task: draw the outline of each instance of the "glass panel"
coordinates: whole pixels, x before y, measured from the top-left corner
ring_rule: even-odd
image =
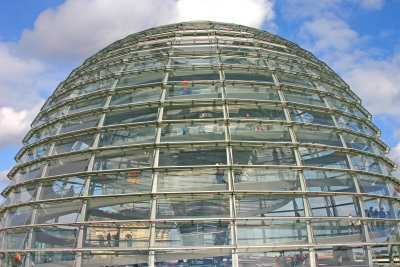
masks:
[[[96,114],[92,115],[82,116],[71,118],[65,120],[60,131],[60,133],[64,133],[74,131],[80,130],[96,126],[99,118],[99,114]]]
[[[223,65],[224,64],[231,65],[245,65],[262,66],[266,66],[266,62],[262,59],[258,58],[254,58],[238,57],[223,56],[221,57]]]
[[[125,75],[121,77],[116,86],[117,87],[121,87],[133,85],[145,84],[161,82],[162,79],[164,74],[163,72],[142,72],[144,73],[139,73],[125,74]]]
[[[202,104],[204,105],[168,105],[164,107],[163,120],[170,120],[193,119],[202,119],[219,118],[223,118],[223,113],[222,104],[218,106],[214,105],[208,105]]]
[[[229,116],[232,118],[248,119],[263,120],[282,120],[287,121],[283,109],[280,107],[263,105],[251,104],[245,103],[247,104],[229,104]]]
[[[180,57],[175,57],[171,58],[171,66],[172,66],[181,67],[179,66],[187,67],[191,65],[209,65],[218,64],[218,58],[214,56],[215,57],[209,56],[200,56],[196,57],[184,57],[186,58]]]
[[[43,203],[38,207],[36,218],[36,224],[55,223],[65,223],[76,222],[79,218],[81,208],[81,204],[82,204],[80,200],[66,201],[65,200],[61,202],[57,202]]]
[[[143,149],[141,150],[135,150],[123,151],[119,150],[107,151],[101,152],[96,155],[94,163],[93,170],[98,171],[103,170],[118,169],[137,168],[148,167],[152,166],[153,160],[153,149]]]
[[[204,69],[188,70],[176,69],[178,70],[169,71],[168,74],[168,81],[185,81],[206,80],[215,80],[219,81],[220,79],[219,71],[218,70],[208,69]]]
[[[82,196],[83,194],[85,179],[77,177],[72,177],[68,178],[62,179],[57,180],[47,181],[43,183],[41,193],[40,199],[43,200],[48,199],[52,199],[68,197],[73,197]]]
[[[152,171],[131,171],[129,172],[122,172],[106,174],[100,174],[96,177],[92,177],[89,189],[89,195],[105,195],[122,194],[126,194],[144,192],[150,192],[152,184]]]
[[[346,133],[342,133],[343,136],[346,143],[348,147],[353,148],[367,152],[374,153],[375,153],[375,151],[372,144],[374,144],[369,140],[360,136],[358,136]]]
[[[149,238],[150,232],[148,223],[144,222],[134,223],[115,225],[108,225],[104,224],[93,227],[85,227],[84,234],[84,242],[83,247],[94,248],[107,248],[105,247],[118,248],[148,248],[149,244]]]
[[[234,189],[237,190],[244,190],[249,191],[253,190],[258,191],[264,190],[267,191],[274,190],[285,191],[289,190],[293,191],[297,190],[301,190],[300,182],[299,177],[296,171],[292,170],[268,169],[262,169],[242,168],[234,167],[234,182],[235,180]]]
[[[338,126],[356,131],[363,133],[365,133],[372,136],[376,136],[376,133],[373,131],[367,126],[361,122],[358,121],[345,116],[339,116],[341,117],[337,117]]]
[[[211,221],[203,222],[178,222],[156,223],[156,234],[155,247],[185,247],[187,246],[204,247],[222,246],[231,244],[230,235],[230,224],[227,222],[217,222]]]
[[[50,145],[48,144],[42,144],[40,145],[27,150],[21,157],[18,161],[18,163],[22,163],[30,161],[47,155],[49,151]]]
[[[168,85],[166,89],[166,100],[175,99],[191,99],[214,98],[222,98],[221,92],[221,88],[219,84],[215,85],[211,84],[202,84],[184,81],[180,84]]]
[[[8,196],[7,198],[4,206],[15,205],[15,204],[24,203],[33,200],[35,200],[37,187],[37,184],[27,184],[29,185],[17,187],[14,189],[12,191]]]
[[[165,58],[154,58],[152,59],[147,59],[144,61],[135,61],[131,63],[129,63],[124,71],[126,72],[140,70],[148,70],[152,68],[164,67],[167,61],[167,59]]]
[[[63,139],[60,140],[55,142],[55,145],[52,154],[53,155],[76,151],[84,150],[90,148],[92,145],[94,134],[89,134],[87,135],[75,136],[71,138]]]
[[[157,118],[158,111],[158,107],[143,107],[139,109],[131,109],[119,111],[111,111],[107,113],[106,118],[104,122],[104,126],[118,124],[124,124],[140,122],[149,121],[155,121]]]
[[[314,93],[301,92],[289,91],[284,91],[285,99],[288,101],[292,102],[296,102],[306,104],[319,106],[326,107],[326,105],[324,101],[318,94]]]
[[[223,147],[192,146],[191,146],[183,146],[179,147],[160,148],[159,155],[159,166],[179,166],[202,165],[211,165],[226,164],[226,150],[225,146]]]
[[[367,256],[365,252],[363,247],[352,247],[340,245],[341,246],[334,246],[333,249],[320,249],[316,250],[317,262],[322,266],[369,266],[367,262],[366,263]]]
[[[280,83],[288,84],[290,85],[303,86],[312,88],[315,87],[314,83],[307,78],[306,77],[296,76],[285,74],[277,74],[277,77]]]
[[[3,248],[4,250],[11,249],[9,250],[14,249],[18,250],[25,249],[28,242],[28,238],[29,234],[27,229],[10,229],[4,231],[1,240],[2,240]]]
[[[137,144],[154,142],[156,129],[155,125],[149,125],[151,126],[138,127],[127,129],[116,130],[112,131],[113,130],[102,132],[100,135],[99,147],[122,145],[130,145]]]
[[[301,196],[289,195],[276,195],[254,194],[236,194],[236,213],[237,217],[297,217],[304,216],[304,210],[302,198]]]
[[[328,129],[315,128],[302,126],[294,126],[294,131],[295,129],[296,136],[299,142],[304,143],[320,144],[334,146],[343,147],[343,145],[338,133],[332,130]]]
[[[272,100],[279,101],[280,99],[277,90],[278,89],[265,87],[258,86],[242,85],[238,84],[232,85],[228,84],[226,85],[227,97],[230,98],[246,99],[263,100]]]
[[[40,163],[33,164],[23,168],[19,170],[19,171],[15,176],[13,180],[13,183],[20,183],[26,181],[32,180],[32,179],[41,177],[44,165],[44,162],[38,162]]]
[[[368,221],[369,236],[371,240],[371,242],[398,242],[399,228],[398,221],[386,221],[376,220],[375,220]]]
[[[307,123],[320,124],[332,126],[336,126],[332,118],[331,114],[315,111],[299,109],[289,109],[289,111],[291,115],[293,121],[303,122]]]
[[[303,172],[306,179],[306,185],[309,191],[314,191],[337,192],[357,192],[355,187],[353,178],[347,173],[327,171],[304,170]]]
[[[33,235],[34,245],[33,243],[33,248],[43,249],[62,248],[74,248],[77,241],[78,235],[78,230],[79,230],[78,226],[54,226],[50,227],[34,228]]]
[[[355,204],[357,200],[350,196],[308,196],[309,203],[311,208],[311,212],[313,216],[318,217],[358,217],[362,215],[358,212],[359,208]]]
[[[273,220],[275,221],[261,220],[263,221],[255,220],[243,221],[237,220],[237,233],[238,245],[242,246],[255,245],[272,245],[281,246],[306,244],[307,240],[307,233],[306,222],[298,220],[294,221],[287,220],[283,221]]]
[[[387,180],[383,178],[375,176],[363,175],[359,175],[358,179],[361,192],[362,193],[374,194],[378,195],[387,196],[399,197],[399,195],[395,188],[393,184]]]
[[[149,87],[151,88],[145,88],[133,90],[129,92],[120,92],[113,95],[110,104],[110,106],[126,104],[140,102],[154,101],[158,101],[160,97],[161,88],[153,88]]]
[[[42,129],[35,131],[25,143],[25,145],[27,145],[43,139],[47,137],[52,136],[56,134],[59,127],[60,127],[60,123],[57,123],[53,124],[46,126],[47,128]]]
[[[327,244],[337,243],[341,244],[357,242],[363,242],[362,229],[362,224],[360,220],[350,219],[353,218],[349,216],[349,220],[337,221],[312,221],[312,226],[314,231],[314,235],[318,244]]]
[[[232,140],[255,141],[260,141],[283,142],[291,142],[291,138],[287,126],[276,124],[249,123],[243,122],[238,123],[230,123],[230,127],[231,137]]]
[[[163,124],[161,127],[161,141],[164,142],[189,141],[206,141],[221,140],[225,140],[225,127],[222,122],[216,123],[211,122],[209,123],[202,123],[168,124]]]
[[[144,250],[135,251],[129,250],[131,251],[92,251],[83,253],[82,266],[128,266],[133,264],[136,267],[148,267],[148,257],[149,259],[148,251]]]
[[[299,150],[302,160],[303,164],[307,166],[313,166],[330,168],[334,168],[349,169],[349,164],[345,153],[337,151],[320,149],[314,148],[308,148],[300,147]]]
[[[235,146],[232,148],[233,154],[233,161],[238,164],[243,165],[292,165],[296,164],[293,148],[289,147],[265,147],[261,146],[245,147]]]
[[[243,251],[243,253],[239,253],[238,258],[239,266],[291,266],[288,264],[295,261],[296,266],[310,266],[310,259],[308,251],[306,248],[304,248],[297,251],[287,251],[280,249],[280,251],[264,252],[266,251],[259,252],[255,252],[251,253]]]
[[[86,216],[86,221],[104,221],[127,220],[144,220],[149,219],[150,213],[150,197],[146,196],[132,196],[128,197],[121,197],[117,198],[113,197],[106,197],[95,199],[90,199],[88,203],[87,211]]]
[[[95,91],[107,89],[111,88],[114,83],[115,80],[113,79],[104,79],[94,83],[90,83],[90,84],[84,86],[84,88],[77,94],[81,95],[91,93]]]
[[[326,83],[318,82],[318,85],[321,90],[329,92],[334,94],[345,98],[353,101],[356,102],[356,100],[345,91],[342,89],[338,87],[333,86]]]
[[[32,206],[22,206],[15,208],[8,209],[1,219],[0,224],[3,227],[9,227],[22,225],[26,225],[31,223],[31,216]]]
[[[185,170],[177,171],[179,170],[168,172],[169,171],[161,172],[157,172],[157,192],[174,192],[207,191],[220,191],[228,189],[228,170],[216,169],[209,169],[197,170]]]
[[[81,172],[87,170],[87,164],[89,160],[90,156],[91,155],[75,155],[61,158],[57,158],[50,161],[48,167],[47,166],[45,177],[60,175],[72,173]]]
[[[363,197],[364,207],[367,217],[378,218],[386,219],[384,218],[393,219],[399,218],[400,213],[399,212],[400,208],[400,204],[398,202],[390,200],[377,198],[375,197]]]
[[[353,165],[353,166],[356,170],[360,170],[381,174],[386,174],[383,169],[379,159],[373,157],[362,155],[360,155],[350,154],[351,161]]]
[[[229,203],[229,196],[220,194],[219,195],[197,194],[199,195],[194,194],[188,195],[174,195],[158,196],[156,216],[159,219],[196,218],[213,218],[217,217],[225,218],[230,216]]]
[[[253,70],[249,71],[241,70],[230,70],[226,69],[224,70],[225,74],[225,80],[241,80],[248,81],[265,82],[274,83],[271,73],[265,71]]]
[[[330,107],[338,109],[345,112],[359,116],[364,118],[367,119],[367,116],[363,113],[357,108],[353,105],[351,105],[347,103],[345,103],[333,98],[327,98]]]
[[[74,266],[75,256],[75,252],[70,251],[66,251],[64,252],[32,252],[32,260],[36,267],[37,266],[41,266],[45,264],[44,266],[48,266],[61,264],[58,266],[68,267],[72,267]]]
[[[69,110],[68,109],[68,114],[73,114],[79,112],[85,111],[91,109],[92,109],[103,106],[106,98],[105,96],[103,97],[88,100],[87,98],[78,101],[71,104]]]

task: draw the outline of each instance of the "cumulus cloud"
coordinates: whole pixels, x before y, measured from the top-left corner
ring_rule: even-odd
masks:
[[[366,9],[373,10],[380,10],[384,5],[384,0],[359,0],[357,1],[361,6],[362,7]]]
[[[396,146],[391,149],[389,156],[392,160],[400,166],[400,144],[399,142]],[[395,176],[398,178],[400,178],[400,168],[399,166],[396,172],[395,171]]]
[[[274,19],[273,2],[268,0],[164,0],[161,5],[160,0],[135,1],[129,0],[68,0],[55,9],[49,9],[40,14],[35,23],[34,30],[24,30],[20,43],[23,47],[32,51],[42,58],[57,58],[68,59],[75,62],[87,57],[109,44],[132,33],[159,25],[188,20],[213,20],[239,23],[259,28],[265,20],[270,20]]]
[[[39,112],[40,107],[44,104],[44,99],[30,109],[26,109],[18,111],[10,107],[4,107],[0,108],[0,129],[2,129],[0,132],[0,151],[2,147],[14,145],[20,145],[23,137],[28,131],[31,123],[38,112]]]

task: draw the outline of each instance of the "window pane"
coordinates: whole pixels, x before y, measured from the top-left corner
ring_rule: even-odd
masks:
[[[290,142],[291,138],[287,126],[276,124],[249,123],[245,122],[238,123],[230,123],[230,127],[231,137],[232,140],[257,141],[265,141],[286,142]]]
[[[74,131],[80,130],[96,126],[100,115],[99,114],[95,114],[93,115],[89,115],[76,117],[68,119],[64,122],[60,131],[60,133],[64,133]]]
[[[150,211],[150,201],[149,197],[139,196],[133,196],[131,197],[126,197],[114,198],[106,197],[95,199],[89,200],[87,210],[86,217],[86,221],[103,221],[126,220],[144,220],[149,219]]]
[[[348,242],[361,242],[363,241],[361,221],[353,219],[349,220],[337,221],[312,221],[312,226],[314,231],[314,235],[317,242],[322,243],[326,243],[329,239],[329,243],[338,243],[342,244]],[[336,236],[338,238],[332,238]]]
[[[300,147],[299,150],[301,156],[303,164],[307,166],[313,166],[330,168],[334,168],[349,169],[349,164],[345,153],[337,151],[330,150],[326,150],[314,148],[308,148]]]
[[[152,184],[152,172],[146,171],[131,171],[127,172],[121,172],[106,174],[100,174],[96,176],[91,178],[89,190],[89,195],[105,195],[122,194],[126,194],[144,192],[150,192]]]
[[[235,167],[234,165],[234,190],[258,191],[263,190],[268,191],[272,190],[273,191],[277,190],[281,191],[285,191],[289,190],[294,191],[301,190],[300,181],[298,176],[297,171],[291,170],[269,169],[243,168]]]
[[[219,118],[223,118],[223,113],[222,104],[217,106],[215,105],[208,105],[205,104],[201,105],[168,105],[164,107],[163,120],[170,120],[193,119],[202,119]]]
[[[113,79],[105,79],[103,80],[97,81],[97,82],[86,85],[80,90],[78,94],[80,95],[87,94],[91,93],[95,91],[107,89],[111,88],[114,83],[115,80]]]
[[[229,70],[227,69],[223,72],[225,72],[225,80],[241,80],[248,81],[265,82],[274,83],[271,73],[264,71],[255,70],[247,71],[246,72],[242,70]]]
[[[188,246],[205,247],[222,246],[231,244],[230,235],[230,225],[226,222],[215,222],[213,221],[201,222],[195,221],[197,222],[179,222],[157,223],[156,226],[156,235],[155,246],[160,247],[184,247]]]
[[[334,146],[343,147],[343,145],[338,133],[332,130],[325,129],[315,128],[300,126],[294,126],[294,131],[295,129],[296,136],[299,142],[304,143],[320,144]]]
[[[75,200],[73,201],[69,201],[55,202],[45,203],[41,204],[37,211],[36,224],[58,223],[62,223],[77,222],[79,218],[81,207],[81,200]]]
[[[369,140],[360,136],[358,136],[346,133],[342,133],[343,136],[348,147],[353,148],[367,152],[374,153],[375,153],[375,151],[373,147],[373,143]]]
[[[363,123],[359,121],[355,120],[345,116],[341,116],[337,117],[338,126],[349,129],[363,133],[373,136],[376,136],[376,133]]]
[[[54,146],[52,155],[60,154],[70,152],[84,150],[90,148],[92,145],[94,134],[90,134],[86,135],[76,136],[72,138],[62,139],[58,141],[55,142],[55,146]]]
[[[65,157],[54,159],[50,161],[48,167],[47,166],[45,177],[53,176],[71,173],[81,172],[87,170],[87,164],[89,160],[89,155],[72,155],[74,156]]]
[[[356,201],[353,197],[349,196],[309,196],[308,199],[310,204],[311,210],[312,215],[316,217],[347,217],[351,215],[353,217],[357,217],[361,216],[359,212],[358,206],[359,205],[355,206]]]
[[[258,58],[237,57],[223,56],[221,57],[223,65],[224,64],[231,65],[243,65],[262,66],[266,66],[266,62],[262,59]]]
[[[264,100],[272,100],[279,101],[280,99],[277,90],[278,89],[265,87],[256,86],[242,85],[238,84],[232,85],[227,84],[226,86],[227,96],[229,98],[247,99]]]
[[[103,106],[105,101],[106,97],[99,97],[101,98],[89,99],[91,100],[86,99],[78,100],[78,101],[71,104],[69,110],[68,109],[68,114],[72,114],[92,109]]]
[[[152,83],[161,82],[162,78],[164,74],[163,72],[145,72],[138,74],[140,73],[125,74],[125,75],[121,77],[116,86],[117,87],[121,87],[133,85],[145,84]]]
[[[100,152],[96,155],[93,167],[93,170],[98,171],[103,170],[118,169],[137,168],[148,167],[152,166],[153,160],[153,149],[144,149],[140,150],[131,150],[125,151],[117,150]]]
[[[292,102],[296,102],[306,104],[319,106],[326,107],[326,105],[324,101],[318,94],[314,93],[301,92],[289,91],[284,91],[285,99],[288,101]]]
[[[206,194],[196,195],[191,195],[182,195],[160,196],[157,201],[157,212],[156,216],[158,219],[185,218],[206,218],[223,217],[221,218],[229,217],[230,212],[229,209],[229,195],[210,195]]]
[[[264,104],[263,105],[251,104],[245,103],[247,104],[229,104],[229,117],[233,118],[263,120],[282,120],[286,121],[286,118],[283,109],[280,107],[273,106],[269,106]]]
[[[221,140],[225,140],[225,126],[221,123],[192,123],[168,124],[164,123],[161,127],[161,141],[164,142],[189,141],[206,141]]]
[[[102,132],[100,135],[99,147],[111,146],[120,145],[124,145],[137,144],[154,142],[156,129],[155,125],[148,126],[131,128],[126,130],[111,130]]]
[[[126,104],[132,103],[148,101],[158,101],[160,97],[161,88],[143,88],[143,89],[139,89],[133,90],[129,92],[120,92],[113,95],[109,106]]]
[[[238,217],[297,217],[304,216],[303,202],[301,197],[297,197],[293,195],[272,195],[250,194],[245,194],[242,196],[237,195],[236,200],[236,213]]]
[[[111,111],[107,113],[104,123],[105,126],[109,125],[120,124],[125,124],[139,122],[149,121],[153,121],[157,119],[158,109],[158,107],[147,108],[143,107],[139,109],[131,109],[119,111]]]
[[[160,148],[159,157],[159,166],[179,166],[202,165],[207,165],[226,164],[226,150],[225,146],[223,147],[191,146],[183,146],[179,147]]]
[[[199,56],[195,57],[173,57],[171,60],[171,66],[180,66],[187,67],[191,65],[209,65],[218,64],[218,58],[214,56],[206,56],[200,57],[202,56]]]
[[[206,84],[195,83],[186,81],[184,81],[180,84],[168,85],[166,89],[166,100],[175,99],[191,99],[212,98],[221,98],[221,90],[220,85]]]
[[[247,147],[234,146],[232,149],[233,153],[233,159],[235,163],[242,165],[278,165],[292,165],[296,164],[293,148],[289,147],[265,147],[261,146]]]
[[[220,79],[219,71],[218,70],[208,69],[186,70],[178,69],[177,70],[169,71],[168,76],[168,81],[181,81],[210,80],[214,80],[219,81]]]
[[[399,195],[395,188],[395,187],[392,183],[385,179],[377,176],[361,175],[359,175],[358,179],[359,181],[360,189],[362,193],[374,194],[378,195],[389,196],[398,197]]]
[[[314,191],[339,192],[356,192],[353,178],[347,173],[327,171],[304,170],[303,172],[306,179],[306,185],[309,191]]]
[[[315,111],[300,109],[289,109],[289,111],[291,115],[293,121],[303,122],[307,123],[320,124],[332,126],[336,126],[332,118],[331,114]]]
[[[387,176],[386,168],[384,168],[384,165],[381,165],[380,160],[376,158],[368,156],[351,154],[350,157],[354,167],[356,170],[360,170],[377,173],[382,174],[386,174]]]
[[[307,230],[306,225],[304,221],[279,221],[275,220],[271,221],[266,220],[260,221],[248,220],[250,221],[242,221],[238,220],[237,225],[238,245],[244,246],[253,245],[267,245],[278,244],[287,242],[293,245],[306,244],[307,238]]]
[[[287,74],[277,74],[278,79],[280,83],[299,86],[311,87],[311,88],[315,87],[312,81],[305,77],[289,75]]]
[[[62,179],[57,180],[47,181],[43,183],[41,193],[40,199],[43,200],[48,199],[52,199],[68,197],[73,197],[82,196],[85,182],[85,179],[77,177],[72,177],[68,178]]]
[[[47,249],[56,248],[74,248],[78,237],[78,230],[79,230],[78,226],[51,226],[53,227],[48,227],[34,228],[33,235],[33,242],[34,240],[33,248],[42,249],[49,248]]]
[[[202,191],[219,191],[228,189],[228,170],[218,169],[209,169],[197,170],[187,170],[168,172],[157,172],[157,192],[179,192]]]

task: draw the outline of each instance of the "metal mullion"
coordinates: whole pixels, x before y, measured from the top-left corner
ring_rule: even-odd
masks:
[[[153,221],[156,219],[157,199],[157,195],[153,194],[157,192],[157,187],[158,173],[154,172],[153,172],[151,193],[152,193],[151,197],[150,212],[150,217],[149,228],[150,232],[149,237],[149,248],[148,246],[149,253],[149,257],[148,261],[149,267],[154,267],[155,258],[154,254],[154,250],[151,249],[155,246],[156,233],[155,224],[157,224]],[[159,159],[159,149],[155,148],[154,152],[154,156],[153,167],[158,167]]]

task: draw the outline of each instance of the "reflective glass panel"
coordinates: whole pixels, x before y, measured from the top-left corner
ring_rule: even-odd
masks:
[[[306,183],[308,190],[313,191],[339,192],[357,192],[355,187],[353,178],[348,173],[327,171],[308,170],[304,170],[303,172],[306,179]]]
[[[99,147],[123,145],[137,144],[154,142],[156,129],[155,125],[149,125],[151,126],[138,127],[126,129],[116,130],[103,131],[100,135]]]
[[[326,107],[326,105],[324,101],[319,95],[315,93],[299,92],[293,91],[289,91],[285,90],[284,93],[286,101],[295,102],[306,104],[319,106]]]
[[[361,216],[357,203],[356,199],[350,196],[337,196],[328,195],[324,196],[308,196],[309,203],[311,208],[311,212],[313,216],[318,217],[347,217],[351,216],[353,217],[357,217]]]
[[[48,227],[34,228],[33,233],[33,242],[34,240],[33,248],[43,249],[62,248],[74,248],[78,237],[78,230],[79,230],[78,226],[51,226],[53,227]]]
[[[303,122],[307,123],[320,124],[332,126],[336,126],[332,118],[331,114],[322,112],[309,110],[299,109],[289,109],[289,111],[293,121]]]
[[[105,126],[109,125],[120,124],[126,124],[131,123],[148,121],[152,121],[157,119],[158,109],[158,107],[141,107],[143,108],[134,109],[130,109],[118,111],[111,111],[107,113],[104,123]]]
[[[210,69],[202,69],[192,70],[176,69],[178,70],[169,71],[168,74],[168,81],[181,81],[210,80],[214,80],[219,81],[220,79],[219,71],[218,70]]]
[[[115,151],[116,150],[100,152],[96,155],[93,167],[93,170],[97,171],[101,170],[120,169],[135,168],[150,167],[153,162],[153,149],[144,149],[140,150],[129,150],[124,152],[119,150]]]
[[[224,74],[225,72],[225,80],[233,80],[248,81],[263,82],[274,83],[271,73],[265,71],[253,70],[249,71],[241,70],[233,70],[225,69]]]
[[[320,149],[316,148],[310,148],[300,147],[299,150],[301,156],[303,164],[307,166],[313,166],[330,168],[334,168],[349,169],[349,164],[345,153],[337,151]]]
[[[81,200],[65,201],[57,202],[41,203],[37,211],[36,220],[35,224],[60,223],[65,223],[76,222],[78,221],[81,209]]]
[[[91,83],[86,85],[80,90],[78,94],[81,95],[91,93],[95,91],[107,89],[111,88],[114,83],[114,79],[103,79],[93,83]]]
[[[182,146],[178,147],[160,148],[159,157],[159,166],[179,166],[202,165],[207,165],[226,164],[226,150],[225,146],[221,147],[199,146]]]
[[[232,148],[233,154],[233,161],[238,164],[243,165],[247,164],[248,165],[292,165],[296,164],[293,148],[289,147],[267,147],[259,146],[247,147],[235,146]]]
[[[253,86],[236,84],[232,85],[228,84],[226,85],[227,97],[230,98],[246,99],[263,100],[272,100],[279,101],[280,99],[278,94],[277,89],[273,88],[257,86]]]
[[[255,123],[241,122],[239,123],[230,123],[230,131],[232,140],[255,141],[261,141],[284,142],[290,142],[291,138],[287,126],[276,124],[269,124]]]
[[[76,151],[83,150],[90,148],[92,145],[92,141],[95,134],[89,134],[87,135],[75,136],[71,138],[65,138],[55,142],[55,143],[52,154],[53,155]]]
[[[100,114],[92,114],[94,115],[89,115],[76,117],[65,120],[60,131],[60,133],[64,133],[74,131],[80,130],[96,126],[99,118]]]
[[[78,100],[78,101],[71,104],[70,105],[68,112],[68,114],[72,114],[84,111],[91,109],[97,108],[103,106],[105,101],[106,97],[99,97],[101,98],[89,99],[91,100],[85,99]]]
[[[166,95],[165,97],[167,100],[172,99],[191,99],[212,98],[220,98],[222,97],[221,93],[221,89],[220,85],[208,84],[193,83],[193,82],[184,81],[179,84],[171,84],[167,86],[166,91]]]
[[[199,105],[190,105],[184,104],[186,105],[167,105],[164,107],[163,120],[170,120],[193,119],[204,119],[219,118],[223,118],[223,112],[222,105],[205,105],[207,104]]]
[[[52,199],[68,197],[74,197],[83,195],[83,191],[85,182],[85,179],[77,177],[66,178],[62,179],[47,181],[43,183],[41,193],[40,200],[48,199]]]
[[[294,131],[295,129],[296,136],[299,142],[304,143],[320,144],[334,146],[343,147],[343,145],[338,133],[330,129],[325,129],[308,127],[304,126],[294,126]]]
[[[161,127],[161,141],[164,142],[191,141],[206,141],[221,140],[225,140],[225,127],[222,122],[218,123],[208,122],[210,123],[184,123],[176,124],[164,123]]]
[[[160,71],[158,72],[151,72],[137,73],[125,74],[125,75],[121,77],[116,86],[117,87],[122,87],[134,85],[145,84],[160,82],[162,80],[164,73]]]
[[[229,104],[229,116],[232,118],[248,119],[263,120],[282,120],[286,121],[286,118],[283,109],[280,107],[273,106],[269,106],[264,104],[258,104],[260,105],[254,104],[244,103],[242,104]]]
[[[160,97],[161,88],[150,88],[152,87],[148,88],[136,89],[129,92],[120,92],[113,95],[110,104],[110,106],[117,105],[127,104],[131,103],[149,101],[158,101]]]

